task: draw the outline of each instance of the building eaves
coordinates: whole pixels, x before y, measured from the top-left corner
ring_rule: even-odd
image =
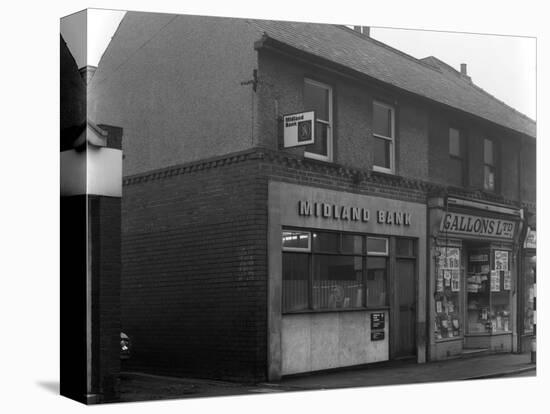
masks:
[[[323,24],[254,20],[249,20],[265,37],[288,46],[292,49],[314,56],[339,65],[396,88],[461,111],[503,127],[534,138],[536,134],[536,123],[532,120],[476,86],[468,79],[455,75],[457,71],[452,68],[453,74],[447,72],[446,68],[437,70],[434,65],[411,56],[374,39],[357,33],[346,27]]]

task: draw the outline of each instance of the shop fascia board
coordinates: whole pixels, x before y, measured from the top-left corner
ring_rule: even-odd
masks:
[[[474,209],[483,211],[491,213],[495,213],[518,217],[523,220],[523,209],[512,208],[496,204],[490,203],[481,202],[453,197],[447,197],[447,207],[460,207],[468,209]]]

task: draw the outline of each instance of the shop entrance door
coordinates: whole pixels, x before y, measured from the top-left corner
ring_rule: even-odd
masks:
[[[394,338],[393,345],[393,356],[397,358],[416,356],[416,293],[415,260],[397,259],[395,273],[395,304],[393,309],[395,310],[393,337]]]

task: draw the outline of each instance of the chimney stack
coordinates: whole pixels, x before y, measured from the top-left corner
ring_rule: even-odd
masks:
[[[354,30],[357,32],[362,34],[368,37],[370,37],[370,26],[354,26]]]
[[[462,78],[467,80],[471,82],[472,81],[470,76],[467,73],[467,64],[465,63],[461,63],[460,69],[460,73]]]

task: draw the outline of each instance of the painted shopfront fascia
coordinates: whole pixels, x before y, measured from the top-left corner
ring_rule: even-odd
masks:
[[[391,320],[390,309],[383,310],[387,323],[384,328],[384,340],[372,341],[369,321],[372,313],[381,310],[364,308],[352,311],[318,312],[282,314],[282,259],[281,232],[284,227],[327,230],[385,236],[409,237],[417,240],[416,285],[416,347],[417,363],[425,362],[426,288],[426,250],[426,206],[422,204],[378,197],[362,195],[319,188],[271,181],[269,185],[268,217],[268,270],[269,274],[268,301],[268,375],[271,380],[284,375],[382,361],[390,359],[391,333]]]
[[[523,224],[521,210],[513,207],[502,207],[472,201],[476,208],[468,208],[451,206],[442,198],[435,198],[428,201],[429,211],[429,232],[430,272],[428,298],[430,306],[428,332],[430,337],[428,353],[428,360],[441,360],[462,353],[465,348],[487,349],[496,352],[502,351],[509,352],[517,350],[517,327],[515,322],[517,318],[517,270],[519,249],[518,238]],[[506,332],[495,332],[493,328],[484,333],[472,333],[466,332],[467,317],[468,261],[467,245],[476,244],[487,251],[489,266],[492,271],[496,252],[507,252],[509,267],[506,278],[509,283],[506,290],[501,286],[501,291],[509,291],[509,314],[508,318],[509,328]],[[459,249],[460,259],[459,270],[460,280],[458,285],[460,289],[458,301],[461,307],[460,335],[444,338],[438,337],[437,314],[438,275],[441,252],[446,249]],[[502,273],[498,275],[502,280]]]

